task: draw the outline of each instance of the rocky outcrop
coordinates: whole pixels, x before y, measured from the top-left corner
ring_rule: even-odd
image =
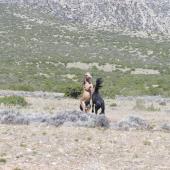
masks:
[[[52,13],[58,18],[69,21],[73,22],[77,22],[86,25],[91,28],[107,28],[119,31],[123,31],[127,32],[127,31],[151,33],[157,33],[170,34],[170,1],[168,0],[108,0],[13,0],[0,0],[0,3],[4,2],[9,3],[16,3],[30,5],[38,9],[42,8],[47,11]]]

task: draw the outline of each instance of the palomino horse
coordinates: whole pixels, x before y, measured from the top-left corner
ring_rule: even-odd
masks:
[[[91,77],[90,73],[87,72],[85,75],[83,85],[83,93],[81,98],[80,99],[80,109],[85,112],[89,112],[90,108],[91,108],[90,103],[90,102],[92,95],[93,91],[92,76]]]

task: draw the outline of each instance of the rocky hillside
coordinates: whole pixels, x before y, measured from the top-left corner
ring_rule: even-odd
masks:
[[[16,3],[30,5],[35,8],[43,10],[52,13],[57,17],[63,20],[81,23],[91,28],[96,28],[113,29],[117,31],[148,33],[157,33],[170,34],[170,0],[139,0],[141,1],[135,0],[92,0],[94,1],[88,0],[12,0],[14,1],[8,0],[0,0],[0,3]]]
[[[119,10],[114,9],[118,14],[116,19],[114,10],[110,10],[115,6],[104,4],[94,1],[89,4],[89,9],[87,12],[87,2],[83,4],[81,0],[79,9],[77,4],[72,1],[66,5],[66,1],[56,1],[52,3],[52,1],[40,1],[36,3],[35,1],[1,1],[0,6],[0,89],[6,89],[28,91],[37,91],[65,92],[70,86],[77,87],[82,80],[82,76],[87,70],[93,73],[94,80],[100,76],[104,77],[104,85],[102,89],[104,95],[112,97],[117,94],[124,95],[159,95],[170,96],[170,89],[169,85],[170,75],[170,47],[169,49],[170,40],[168,36],[142,36],[148,32],[159,32],[168,33],[168,27],[161,24],[166,17],[168,18],[168,14],[165,15],[166,9],[159,8],[155,5],[148,7],[147,9],[151,8],[162,16],[162,20],[157,17],[152,17],[149,21],[146,19],[149,15],[145,16],[145,24],[140,27],[141,22],[136,18],[137,12],[145,14],[147,10],[136,10],[139,8],[132,8],[137,11],[130,12],[133,3],[126,9],[124,14],[117,11],[122,11],[122,5],[127,6],[124,1],[121,3],[114,1],[116,9],[119,5]],[[94,27],[111,29],[115,28],[116,32],[107,30],[89,29],[83,25]],[[128,35],[121,32],[119,28],[131,34]],[[136,30],[137,37],[131,32]],[[128,17],[128,14],[135,17]],[[90,5],[94,5],[93,10]],[[139,15],[139,19],[143,18]],[[18,2],[16,4],[11,2]],[[168,1],[166,6],[168,8]],[[164,12],[164,18],[162,11]]]

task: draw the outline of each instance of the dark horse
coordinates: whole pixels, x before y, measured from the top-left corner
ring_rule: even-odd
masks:
[[[105,114],[105,105],[104,101],[99,92],[99,90],[102,86],[103,81],[101,80],[103,79],[99,78],[96,80],[96,83],[93,94],[92,95],[92,112],[94,112],[94,108],[95,106],[95,111],[96,115],[98,111],[100,108],[101,110],[100,114]]]

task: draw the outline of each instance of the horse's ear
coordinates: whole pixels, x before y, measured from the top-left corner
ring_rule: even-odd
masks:
[[[86,78],[84,76],[83,80],[83,84],[84,86],[86,82]]]

